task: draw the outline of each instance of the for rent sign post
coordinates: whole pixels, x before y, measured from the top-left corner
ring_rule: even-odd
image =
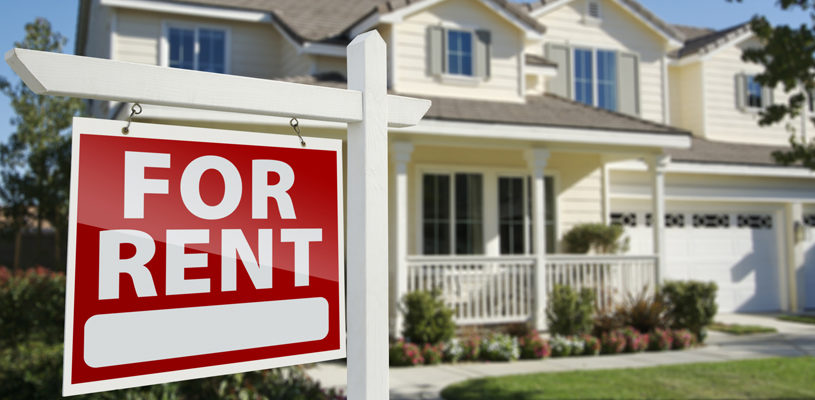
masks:
[[[304,148],[295,135],[277,135],[134,123],[127,136],[121,134],[122,122],[76,118],[74,122],[65,339],[64,394],[77,394],[345,357],[341,140],[309,138]]]

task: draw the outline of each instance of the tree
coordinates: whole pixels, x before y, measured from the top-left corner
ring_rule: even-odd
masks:
[[[815,92],[815,0],[778,0],[777,5],[784,10],[797,10],[810,13],[813,22],[809,25],[801,24],[798,28],[787,25],[774,26],[763,16],[757,15],[750,21],[751,29],[764,46],[745,50],[742,57],[744,61],[752,62],[764,66],[765,71],[755,77],[756,82],[766,87],[776,88],[780,85],[789,96],[786,104],[774,104],[761,111],[758,125],[765,126],[780,122],[786,117],[793,118],[799,117],[804,107],[808,107]],[[793,135],[790,138],[790,149],[786,151],[777,151],[772,154],[777,162],[784,165],[799,164],[815,170],[815,142],[805,142]]]
[[[15,260],[19,260],[19,240],[28,213],[32,212],[37,225],[38,237],[41,243],[43,222],[47,221],[54,227],[55,239],[55,265],[61,265],[63,249],[62,243],[67,227],[67,208],[70,162],[70,136],[66,132],[70,126],[72,117],[81,113],[84,105],[80,99],[37,95],[20,81],[13,85],[0,76],[0,90],[10,98],[15,114],[10,123],[17,128],[0,148],[0,157],[2,164],[0,200],[3,204],[10,227],[15,232]],[[21,42],[15,42],[15,47],[60,53],[67,40],[59,33],[52,31],[51,24],[42,17],[25,25],[26,36]]]

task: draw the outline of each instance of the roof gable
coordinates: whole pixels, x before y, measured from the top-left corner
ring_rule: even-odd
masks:
[[[635,0],[606,0],[612,2],[630,14],[653,32],[675,46],[681,46],[685,39],[684,34],[649,11]],[[574,1],[575,0],[537,0],[537,2],[528,3],[521,5],[529,12],[531,16],[537,18]]]
[[[681,27],[686,30],[694,29],[697,35],[685,42],[684,46],[672,54],[673,57],[683,59],[693,56],[700,56],[709,54],[717,50],[723,49],[741,42],[753,35],[749,22],[745,22],[734,26],[717,31],[703,28]]]

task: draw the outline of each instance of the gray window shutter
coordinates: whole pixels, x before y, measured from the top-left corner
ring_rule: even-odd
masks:
[[[432,26],[428,28],[427,35],[427,59],[428,71],[430,75],[441,75],[444,70],[444,28],[437,26]]]
[[[490,69],[491,55],[491,33],[487,30],[475,30],[475,49],[474,53],[475,61],[475,71],[474,69],[475,76],[480,77],[485,79],[489,78],[491,73]]]
[[[556,76],[547,79],[547,92],[548,92],[568,98],[572,98],[572,85],[571,50],[568,46],[551,43],[547,43],[545,47],[545,54],[546,58],[557,64],[557,72]]]
[[[617,83],[618,103],[617,111],[631,115],[639,115],[640,111],[639,96],[639,74],[638,55],[630,53],[618,53]]]
[[[746,95],[747,91],[746,84],[747,78],[745,74],[740,74],[735,75],[735,87],[736,105],[739,110],[744,110],[746,107]]]

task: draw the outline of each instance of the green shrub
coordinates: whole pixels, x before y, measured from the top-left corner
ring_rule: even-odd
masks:
[[[464,338],[461,342],[462,353],[461,360],[470,361],[476,361],[480,359],[481,344],[482,340],[480,336],[476,335],[472,335]]]
[[[442,351],[443,361],[445,362],[456,363],[464,357],[464,349],[461,342],[458,338],[453,338],[443,344]]]
[[[671,281],[664,284],[660,290],[667,306],[672,329],[688,329],[701,342],[705,337],[705,327],[711,324],[717,311],[716,299],[717,285],[713,282],[685,281]]]
[[[403,336],[412,342],[420,345],[441,343],[449,340],[455,335],[455,324],[452,319],[453,311],[444,304],[437,292],[415,291],[404,296],[403,309],[405,316]]]
[[[686,329],[681,329],[672,331],[672,336],[673,340],[672,344],[672,348],[677,350],[684,349],[692,347],[695,343],[695,339],[693,333]]]
[[[413,366],[423,364],[424,360],[421,350],[416,344],[410,343],[400,339],[398,341],[391,343],[389,350],[389,362],[391,366]]]
[[[628,239],[621,240],[623,232],[623,227],[619,225],[607,225],[600,223],[578,224],[564,234],[563,239],[566,253],[577,254],[584,254],[593,249],[597,253],[611,254],[625,251],[628,247]]]
[[[647,349],[649,342],[649,338],[648,334],[644,334],[640,332],[636,329],[631,326],[624,328],[620,331],[625,339],[626,342],[625,351],[631,353],[644,351]]]
[[[427,342],[422,349],[422,356],[426,365],[433,365],[440,364],[443,359],[443,344],[432,345]]]
[[[579,294],[570,287],[556,284],[549,298],[546,313],[549,331],[553,335],[560,335],[565,336],[585,334],[591,332],[593,324],[592,316],[594,307],[595,295],[593,291],[589,289],[582,289]]]
[[[645,333],[653,332],[657,328],[666,328],[670,325],[668,309],[661,296],[652,294],[646,287],[638,295],[634,296],[629,294],[623,304],[617,310],[624,325],[633,327],[640,332]]]
[[[0,348],[5,348],[26,341],[38,341],[47,344],[63,343],[64,322],[65,278],[63,274],[54,272],[41,267],[12,272],[4,267],[0,267]]]
[[[669,330],[656,328],[655,331],[650,334],[649,339],[649,345],[648,350],[653,351],[663,351],[670,350],[673,346],[673,333]]]
[[[282,400],[287,399],[310,400],[335,400],[346,399],[342,393],[333,389],[327,390],[322,388],[320,384],[306,375],[302,367],[289,367],[214,377],[188,381],[183,381],[176,384],[178,388],[174,393],[168,393],[164,396],[142,396],[128,397],[135,399],[170,399],[187,400],[210,399],[235,400],[254,399]]]
[[[3,346],[0,352],[0,399],[51,399],[60,398],[61,394],[62,372],[62,343],[51,343],[47,344],[39,341],[31,342],[23,342],[9,346]]]
[[[583,355],[598,355],[601,350],[601,344],[599,339],[593,336],[587,334],[581,335],[581,339],[584,343],[584,348]]]
[[[625,350],[626,346],[626,339],[621,330],[616,330],[603,333],[600,339],[601,343],[601,350],[603,354],[617,354],[621,353]]]
[[[548,357],[551,355],[551,349],[548,343],[540,337],[539,333],[533,332],[534,333],[529,333],[525,336],[518,338],[518,342],[520,351],[520,359],[540,359]]]

